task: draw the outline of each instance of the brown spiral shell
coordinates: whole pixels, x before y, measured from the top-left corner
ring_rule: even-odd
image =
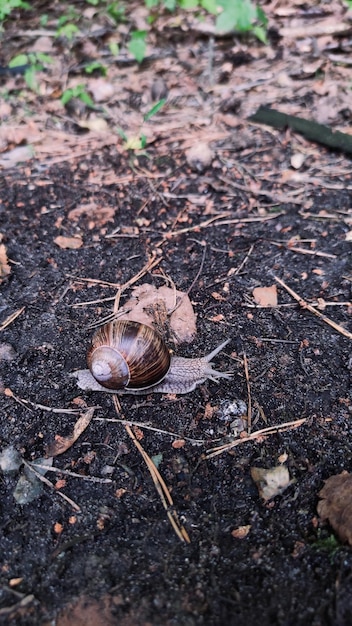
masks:
[[[137,322],[126,320],[117,320],[100,327],[93,336],[87,356],[88,366],[94,378],[103,386],[109,389],[117,390],[125,388],[136,389],[142,389],[154,386],[165,377],[170,367],[170,353],[162,338],[153,328]]]

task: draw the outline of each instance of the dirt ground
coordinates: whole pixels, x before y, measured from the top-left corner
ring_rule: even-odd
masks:
[[[172,48],[166,60],[159,54],[140,65],[118,63],[110,77],[112,84],[123,76],[126,83],[110,104],[126,133],[136,134],[142,114],[151,107],[150,90],[157,74],[175,98],[149,122],[146,151],[128,151],[113,127],[101,133],[81,127],[90,117],[89,112],[55,112],[43,95],[27,103],[31,116],[26,117],[17,93],[5,101],[11,114],[2,113],[3,152],[34,144],[34,158],[2,169],[0,184],[1,281],[0,312],[0,385],[0,450],[14,446],[26,463],[46,456],[49,444],[71,434],[80,412],[94,406],[94,419],[71,446],[53,461],[56,472],[47,472],[40,493],[26,505],[13,497],[23,466],[1,475],[0,624],[171,626],[221,625],[344,626],[352,622],[352,553],[316,511],[324,480],[352,467],[351,339],[345,331],[351,330],[351,166],[349,156],[321,148],[292,133],[249,123],[247,118],[261,103],[347,131],[352,118],[351,71],[331,57],[348,53],[349,34],[298,35],[294,30],[347,20],[343,4],[316,5],[314,17],[293,3],[294,14],[275,14],[275,5],[263,5],[270,17],[271,39],[267,45],[234,37],[212,39],[213,78],[209,83],[209,36],[189,28],[156,34],[157,50]],[[171,285],[189,293],[197,318],[197,336],[191,344],[178,346],[176,352],[185,356],[203,356],[228,337],[232,340],[215,359],[218,370],[233,371],[233,379],[206,383],[185,396],[122,396],[119,416],[110,395],[80,391],[70,373],[83,367],[92,331],[88,326],[111,313],[115,292],[155,259],[160,261],[135,284]],[[174,509],[191,542],[182,542],[173,530],[145,462],[122,423],[109,420],[119,418],[137,425],[134,432],[148,455],[154,459],[173,499]],[[252,477],[253,467],[271,469],[280,465],[289,469],[289,484],[265,501]],[[240,399],[250,408],[251,425],[244,419],[242,432],[236,432],[227,408]],[[206,142],[213,154],[203,165],[194,164],[188,148]],[[253,289],[259,287],[277,288],[278,304],[260,305]],[[286,286],[337,325],[335,329],[296,300]],[[24,78],[3,77],[1,86],[12,94]],[[205,459],[212,448],[232,441],[239,445]],[[249,425],[252,433],[273,426],[273,432],[247,440]],[[8,42],[17,26],[10,23],[5,34]],[[122,292],[122,305],[131,290]]]

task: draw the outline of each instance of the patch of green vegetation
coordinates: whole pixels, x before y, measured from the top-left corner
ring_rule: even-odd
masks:
[[[97,61],[92,61],[92,62],[85,66],[84,70],[87,74],[91,74],[95,72],[99,72],[101,75],[106,76],[107,74],[107,69],[101,62]]]
[[[37,72],[44,70],[47,65],[53,63],[53,59],[50,56],[40,52],[33,53],[16,55],[9,63],[10,68],[22,67],[25,66],[24,78],[27,85],[31,90],[37,93],[39,92],[39,87],[37,79]]]
[[[186,10],[195,9],[202,9],[216,17],[215,27],[218,33],[227,33],[233,31],[240,33],[253,33],[261,42],[266,43],[266,33],[267,19],[264,11],[250,0],[145,0],[146,7],[151,10],[156,9],[166,9],[172,12],[178,8]]]
[[[165,99],[161,99],[144,115],[139,134],[134,136],[129,136],[120,128],[117,129],[118,134],[120,135],[124,142],[123,146],[125,150],[132,151],[139,151],[144,150],[147,144],[147,140],[146,136],[142,133],[142,129],[143,123],[148,122],[164,105],[166,101]]]
[[[95,109],[94,103],[92,99],[89,95],[84,86],[80,84],[73,88],[69,88],[64,91],[60,99],[63,105],[65,105],[74,98],[81,100],[85,104],[90,108]]]
[[[145,56],[146,48],[146,43],[147,31],[142,31],[136,30],[138,31],[132,31],[130,40],[128,45],[128,49],[134,57],[138,63],[142,62]]]
[[[0,28],[2,23],[6,18],[10,17],[12,12],[16,9],[23,9],[30,10],[31,8],[29,3],[22,0],[0,0]]]
[[[321,550],[328,551],[333,556],[340,547],[341,549],[341,545],[335,536],[332,534],[324,538],[322,538],[318,535],[317,541],[313,545],[312,543],[312,548],[318,551],[323,551]]]
[[[62,37],[68,40],[68,41],[72,41],[74,38],[76,34],[80,32],[78,27],[74,24],[70,22],[68,22],[58,28],[56,32],[56,37]]]

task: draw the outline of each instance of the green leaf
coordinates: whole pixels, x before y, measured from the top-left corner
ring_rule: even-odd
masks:
[[[56,33],[56,37],[64,37],[69,40],[72,40],[75,34],[79,32],[79,31],[78,27],[74,24],[70,23],[68,23],[57,29]]]
[[[36,52],[35,55],[37,60],[45,65],[46,64],[50,64],[54,62],[54,59],[50,56],[44,53],[40,52]]]
[[[253,29],[253,33],[262,43],[267,44],[268,41],[267,36],[265,29],[261,26],[254,26]]]
[[[39,89],[39,87],[36,75],[36,68],[33,66],[28,68],[25,72],[24,77],[26,83],[30,89],[36,93],[38,93]]]
[[[176,6],[176,0],[164,0],[164,5],[165,9],[170,10],[168,11],[172,12],[175,10]]]
[[[125,17],[125,8],[118,2],[114,2],[107,7],[107,12],[110,17],[117,23],[124,21]]]
[[[126,142],[128,141],[128,138],[124,131],[120,128],[117,128],[117,131],[121,138]]]
[[[158,5],[159,4],[159,0],[145,0],[145,2],[146,8],[150,9]]]
[[[153,116],[163,107],[166,101],[166,99],[165,98],[158,101],[144,116],[144,121],[148,121]]]
[[[199,6],[199,0],[179,0],[179,6],[187,10],[187,9],[191,9],[195,8]]]
[[[138,63],[142,62],[145,56],[146,48],[146,31],[133,31],[131,35],[131,39],[128,45],[128,49],[134,57]]]
[[[107,69],[103,64],[98,61],[93,61],[85,67],[85,72],[88,74],[92,74],[94,71],[98,70],[100,71],[102,75],[106,76],[107,74]]]
[[[219,5],[217,1],[218,0],[201,0],[200,5],[207,11],[211,14],[217,15],[219,12]]]
[[[89,95],[85,90],[81,90],[83,91],[78,95],[78,98],[88,106],[92,108],[95,108],[95,105],[92,99]]]
[[[60,99],[61,102],[64,106],[74,97],[73,90],[70,88],[64,91]]]
[[[218,0],[218,4],[224,10],[218,16],[216,20],[216,28],[218,32],[230,32],[232,29],[240,32],[245,32],[253,29],[253,23],[257,16],[256,7],[252,4],[250,0]]]
[[[110,43],[109,44],[109,48],[112,55],[117,56],[118,56],[119,52],[119,46],[116,42],[112,42]]]
[[[27,54],[22,54],[18,55],[12,59],[10,61],[8,65],[11,68],[22,66],[27,64],[29,59]]]

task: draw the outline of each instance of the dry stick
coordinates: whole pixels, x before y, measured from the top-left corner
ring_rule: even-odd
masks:
[[[125,428],[130,437],[142,456],[142,457],[146,464],[151,475],[153,481],[171,524],[175,532],[182,542],[190,543],[190,539],[187,532],[180,522],[177,515],[176,511],[169,509],[174,505],[169,491],[162,477],[154,464],[133,433],[130,426],[126,423]]]
[[[114,418],[97,417],[92,419],[95,421],[99,421],[117,423],[133,425],[139,428],[144,428],[151,431],[155,432],[159,434],[163,434],[179,440],[184,440],[194,445],[203,445],[209,443],[209,440],[203,439],[196,439],[192,438],[176,433],[155,427],[145,422],[140,422],[138,421]],[[217,442],[217,439],[214,439],[213,442]]]
[[[104,484],[113,483],[112,479],[107,478],[103,478],[92,476],[87,476],[80,474],[67,470],[60,468],[43,464],[36,464],[35,461],[30,463],[31,467],[42,469],[56,473],[69,476],[71,477],[78,478],[85,481]]]
[[[246,354],[244,352],[243,358],[244,368],[246,381],[247,391],[247,396],[248,400],[247,402],[248,406],[247,415],[247,431],[248,437],[251,433],[252,421],[252,413],[251,392],[249,378],[248,362]]]
[[[178,235],[196,231],[206,228],[210,226],[220,226],[232,224],[237,224],[269,221],[277,218],[285,214],[282,210],[281,212],[271,215],[264,217],[243,218],[225,219],[224,220],[224,216],[228,217],[228,213],[222,215],[218,215],[196,225],[177,230],[178,231],[169,231],[163,235],[163,239],[156,245],[160,245],[164,242],[173,237]],[[220,220],[217,223],[216,220]]]
[[[23,398],[21,398],[15,395],[9,387],[4,390],[4,396],[13,398],[17,402],[26,408],[31,411],[30,406],[35,409],[61,414],[59,413],[70,414],[77,414],[81,412],[81,409],[61,409],[55,408],[45,405],[39,404]]]
[[[12,323],[18,316],[22,314],[22,313],[25,309],[25,307],[23,306],[15,312],[6,318],[2,324],[0,326],[0,331],[4,330],[4,329]]]
[[[270,241],[270,244],[279,247],[283,248],[286,250],[293,252],[302,254],[322,257],[327,258],[335,259],[338,257],[335,255],[318,251],[299,247],[292,247],[284,243],[277,242],[273,241]]]
[[[289,287],[278,277],[274,276],[275,280],[296,300],[303,309],[306,309],[321,319],[327,324],[346,337],[352,340],[352,333],[350,332],[321,313],[303,299],[294,291]]]
[[[163,479],[158,470],[135,436],[129,424],[125,424],[125,429],[140,453],[147,466],[153,481],[168,517],[171,524],[176,534],[182,542],[190,543],[190,539],[186,530],[179,521],[176,511],[169,509],[174,505],[169,491]],[[116,396],[113,396],[115,404]]]
[[[56,489],[54,485],[34,468],[31,463],[29,463],[23,459],[24,464],[30,471],[34,473],[39,480],[48,486],[56,493],[68,502],[76,512],[81,512],[81,510],[79,506],[71,499],[62,492],[61,491]]]
[[[278,432],[282,432],[286,430],[290,430],[296,428],[300,426],[307,421],[307,418],[301,418],[301,419],[279,425],[269,427],[262,429],[250,434],[246,437],[241,437],[227,444],[214,448],[210,449],[201,456],[202,460],[207,460],[228,451],[237,446],[241,444],[249,441],[253,441],[265,435],[273,434]]]

